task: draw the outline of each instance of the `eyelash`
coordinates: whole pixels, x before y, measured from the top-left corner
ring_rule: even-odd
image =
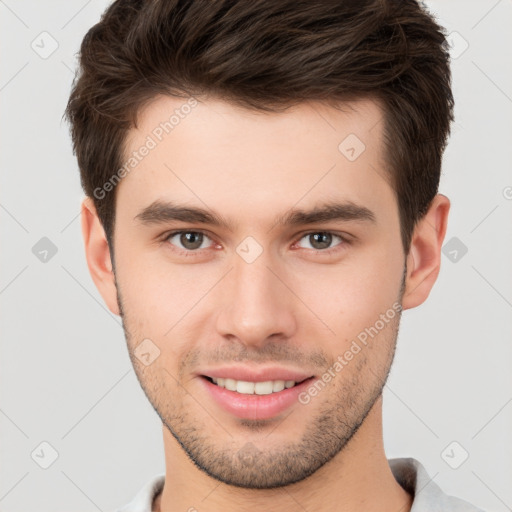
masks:
[[[314,230],[302,234],[300,238],[295,243],[310,235],[320,233],[333,235],[341,240],[341,242],[333,247],[325,249],[307,249],[308,251],[312,251],[316,254],[332,254],[341,250],[347,245],[351,245],[352,241],[349,237],[331,231],[319,230]],[[201,234],[214,242],[210,236],[206,232],[199,230],[179,230],[164,234],[162,238],[162,242],[168,242],[173,237],[178,234],[188,233]],[[198,254],[205,249],[199,249],[191,250],[181,249],[175,246],[174,245],[172,250],[187,257],[199,255]]]

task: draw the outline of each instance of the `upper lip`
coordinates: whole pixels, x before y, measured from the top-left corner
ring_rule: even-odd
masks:
[[[289,381],[300,382],[313,376],[314,375],[291,369],[275,367],[264,367],[256,369],[242,366],[228,366],[219,368],[206,369],[198,373],[203,376],[218,378],[230,378],[238,381],[259,382],[280,380]]]

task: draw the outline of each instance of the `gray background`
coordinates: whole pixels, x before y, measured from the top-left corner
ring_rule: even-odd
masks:
[[[82,194],[76,160],[72,154],[67,124],[61,120],[70,89],[78,46],[89,27],[96,23],[108,3],[104,0],[74,1],[0,1],[2,57],[0,61],[1,148],[0,219],[2,243],[0,256],[1,346],[0,371],[0,511],[108,511],[127,503],[149,478],[164,470],[161,425],[138,384],[127,354],[120,319],[109,313],[89,276],[84,256],[78,214]],[[412,456],[420,460],[438,486],[489,511],[506,511],[512,508],[512,357],[512,271],[512,200],[511,147],[512,139],[511,0],[471,1],[437,1],[427,3],[451,34],[457,121],[445,157],[440,191],[451,199],[452,205],[440,276],[426,304],[403,314],[397,354],[384,397],[384,432],[387,457]],[[59,456],[46,470],[40,467],[52,463],[53,449]],[[58,251],[53,255],[47,237]]]

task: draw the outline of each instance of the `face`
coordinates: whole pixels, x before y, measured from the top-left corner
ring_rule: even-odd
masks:
[[[131,359],[141,385],[163,423],[197,466],[211,476],[228,484],[251,488],[268,488],[286,485],[306,478],[344,449],[381,394],[393,359],[399,323],[405,260],[401,243],[397,201],[384,172],[381,109],[370,100],[358,101],[337,109],[315,102],[301,104],[282,113],[256,113],[216,100],[200,101],[193,107],[180,110],[185,100],[160,96],[141,113],[138,126],[128,134],[126,157],[147,144],[149,135],[156,143],[118,185],[114,237],[117,297]],[[181,114],[169,134],[157,129],[177,109]]]

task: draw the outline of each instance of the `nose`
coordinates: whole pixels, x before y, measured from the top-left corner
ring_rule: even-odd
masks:
[[[255,262],[249,263],[235,253],[233,260],[233,268],[222,282],[222,289],[218,291],[222,296],[221,309],[217,317],[217,329],[219,334],[225,338],[238,341],[249,348],[260,348],[268,342],[269,338],[280,339],[287,339],[293,336],[297,328],[295,310],[297,303],[292,291],[287,287],[286,271],[277,265],[264,251]]]

